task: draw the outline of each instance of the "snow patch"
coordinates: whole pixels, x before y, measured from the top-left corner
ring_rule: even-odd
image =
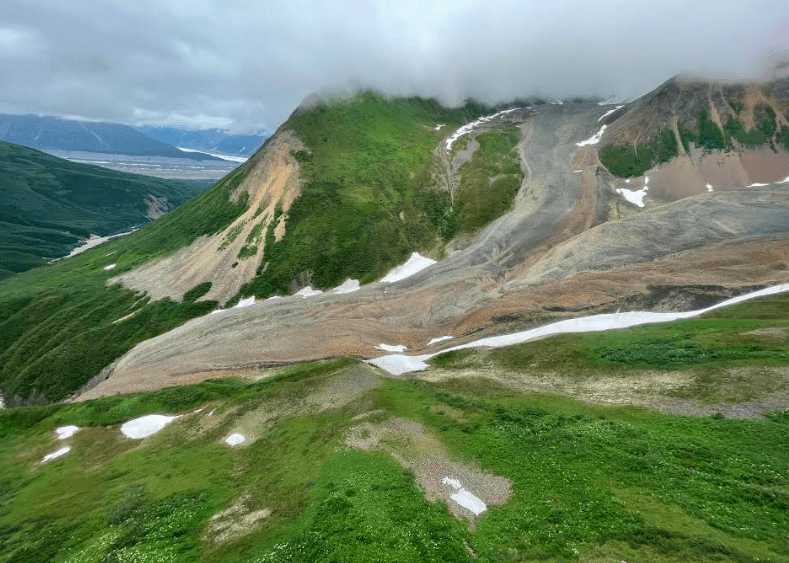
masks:
[[[645,205],[643,201],[645,196],[647,195],[648,187],[646,186],[640,190],[629,190],[625,188],[619,188],[615,190],[618,193],[624,197],[628,201],[641,208]]]
[[[421,371],[430,367],[423,361],[429,359],[433,355],[411,356],[407,356],[400,354],[393,354],[369,360],[366,362],[378,367],[395,376],[415,371]]]
[[[138,229],[135,228],[127,232],[119,233],[111,236],[101,237],[91,234],[89,238],[84,240],[81,245],[74,249],[66,256],[62,258],[57,258],[49,262],[52,263],[56,261],[74,256],[101,244],[111,239],[127,235]]]
[[[239,301],[235,307],[237,308],[241,308],[253,305],[255,304],[255,297],[254,295],[247,298],[241,299]]]
[[[427,346],[430,346],[437,343],[448,340],[453,339],[453,336],[441,336],[443,337],[439,337],[431,339],[427,344]]]
[[[407,278],[436,263],[436,261],[422,256],[417,252],[413,252],[410,258],[403,264],[390,271],[385,277],[381,279],[381,283],[393,283]]]
[[[445,126],[445,124],[437,124],[434,129],[435,131],[439,131],[441,128]]]
[[[68,453],[72,449],[67,446],[60,449],[50,454],[45,455],[41,462],[42,464],[54,459],[58,458]]]
[[[713,192],[714,190],[712,185],[708,183],[707,182],[706,187],[707,192]]]
[[[55,432],[57,433],[59,440],[64,440],[69,438],[75,434],[79,429],[77,426],[71,425],[67,426],[56,428]]]
[[[312,290],[311,286],[307,286],[293,295],[300,296],[306,298],[318,295],[324,292],[320,290]]]
[[[239,433],[233,433],[223,440],[229,445],[234,446],[239,445],[246,441],[246,437]]]
[[[117,266],[116,265],[115,263],[108,265],[103,268],[105,271],[113,269]]]
[[[617,111],[623,107],[624,107],[624,105],[620,105],[615,107],[615,108],[608,111],[599,118],[598,121],[599,122],[606,117],[611,114]]]
[[[275,295],[276,296],[272,296],[266,299],[266,301],[276,300],[277,299],[281,299],[281,296]]]
[[[408,349],[403,345],[389,345],[382,343],[375,346],[376,349],[385,351],[394,352],[402,352]]]
[[[575,144],[580,147],[582,146],[593,145],[597,144],[600,140],[604,132],[608,125],[603,125],[599,131],[594,135],[586,140]]]
[[[214,314],[221,313],[227,310],[228,309],[214,309],[216,310],[212,310],[209,314],[213,315]]]
[[[461,127],[457,130],[446,140],[445,144],[446,150],[451,150],[452,144],[460,137],[471,132],[475,128],[498,117],[514,111],[519,108],[511,108],[513,109],[504,110],[493,115],[481,117],[476,120]]]
[[[789,283],[784,283],[729,299],[701,310],[669,313],[641,312],[609,313],[560,321],[534,329],[507,335],[485,338],[430,354],[415,356],[407,356],[399,354],[384,356],[366,361],[394,375],[399,375],[413,371],[420,371],[430,367],[425,362],[434,356],[452,351],[480,347],[499,347],[519,344],[536,339],[559,334],[603,331],[614,329],[619,329],[648,324],[668,322],[695,317],[716,309],[762,297],[789,292]]]
[[[463,488],[456,493],[452,494],[450,498],[458,504],[472,512],[477,516],[486,511],[487,509],[486,503],[472,493]]]
[[[355,279],[348,279],[332,291],[335,294],[345,294],[357,291],[360,289],[360,285],[359,280]]]
[[[442,478],[441,483],[446,486],[449,486],[457,490],[461,489],[462,485],[460,481],[456,479],[454,479],[446,476]]]
[[[120,429],[125,436],[132,439],[142,439],[157,433],[174,420],[181,417],[177,416],[153,415],[149,415],[129,421],[123,424]]]
[[[779,182],[775,182],[779,184],[789,183],[789,177],[788,175],[785,179]]]
[[[752,184],[747,187],[764,187],[770,185],[767,183],[752,183]]]

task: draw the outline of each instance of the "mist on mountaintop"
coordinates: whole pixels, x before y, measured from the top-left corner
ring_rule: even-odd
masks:
[[[314,91],[373,88],[389,94],[435,96],[451,106],[471,97],[490,103],[533,95],[556,97],[589,96],[631,98],[647,92],[675,74],[688,73],[716,78],[757,80],[771,77],[772,68],[786,71],[789,18],[784,2],[776,0],[683,2],[675,0],[649,1],[602,0],[595,2],[506,0],[493,4],[477,2],[403,2],[350,0],[320,3],[296,0],[283,4],[248,0],[188,2],[178,0],[102,1],[96,6],[73,0],[56,0],[44,10],[27,0],[8,0],[0,25],[0,112],[53,114],[126,123],[214,127],[240,132],[263,128],[273,131],[304,98]]]

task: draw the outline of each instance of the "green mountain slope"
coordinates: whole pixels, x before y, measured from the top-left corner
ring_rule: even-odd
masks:
[[[139,291],[106,286],[106,280],[186,247],[202,235],[247,242],[231,261],[258,260],[257,272],[236,296],[284,294],[307,284],[328,289],[350,277],[371,281],[401,262],[414,250],[441,256],[444,245],[459,229],[471,233],[506,211],[522,176],[513,148],[518,138],[515,126],[480,135],[480,153],[464,166],[458,202],[453,208],[449,193],[438,187],[435,176],[444,172],[434,152],[444,138],[462,124],[496,110],[468,102],[463,108],[447,109],[434,101],[415,98],[387,99],[369,91],[353,97],[299,109],[279,130],[295,134],[306,148],[289,156],[299,162],[299,195],[287,211],[279,204],[273,218],[259,213],[272,202],[270,194],[259,192],[260,180],[278,173],[267,168],[269,148],[277,142],[277,134],[266,142],[260,152],[206,192],[136,232],[59,263],[18,276],[0,284],[0,389],[17,403],[59,400],[76,390],[136,343],[168,330],[194,316],[205,314],[216,305],[213,301],[178,302],[191,286],[169,299],[152,302]],[[194,282],[203,289],[238,271],[229,267],[211,273],[217,277]],[[285,235],[278,241],[274,230],[282,222]],[[496,195],[491,205],[482,204],[488,191]],[[108,264],[117,264],[110,272],[102,270]],[[258,202],[254,215],[249,205]],[[227,251],[224,242],[216,252]],[[147,278],[152,285],[163,281]],[[252,230],[239,237],[244,227]]]
[[[222,562],[522,561],[789,562],[787,414],[774,411],[763,419],[675,416],[629,407],[596,406],[556,395],[521,392],[486,378],[448,377],[431,368],[424,381],[388,378],[354,359],[341,358],[141,394],[110,397],[84,403],[13,409],[0,414],[0,563],[36,561],[95,563],[115,561]],[[766,339],[786,329],[786,296],[725,308],[706,318],[605,333],[604,347],[625,350],[652,330],[701,335],[709,342],[726,342],[735,321]],[[494,354],[511,369],[530,370],[533,347],[548,346],[566,366],[585,372],[591,359],[588,335],[571,335],[473,355]],[[152,414],[182,415],[159,433],[139,441],[123,437],[119,425],[137,417]],[[487,501],[487,511],[476,517],[459,509],[448,476]],[[692,365],[649,363],[653,376],[691,371]],[[76,424],[80,431],[63,442],[57,439],[55,428]],[[720,359],[717,368],[744,367],[738,358]],[[72,449],[61,457],[42,464],[42,458],[66,446]],[[241,446],[231,447],[224,440],[235,432],[245,436]],[[587,376],[603,383],[613,373],[609,370]],[[634,373],[614,367],[618,379],[630,381]],[[693,389],[677,389],[679,396],[696,399]]]
[[[275,243],[272,236],[276,220],[269,222],[271,233],[256,277],[241,289],[241,295],[264,297],[277,293],[286,294],[306,285],[328,289],[341,283],[347,278],[359,278],[363,283],[376,279],[403,260],[414,250],[439,253],[442,246],[453,237],[471,209],[452,205],[449,192],[436,189],[435,174],[441,173],[434,151],[446,133],[494,109],[472,103],[457,109],[446,109],[433,100],[414,98],[386,99],[372,92],[366,92],[351,98],[297,110],[280,129],[291,130],[307,148],[298,154],[304,181],[300,196],[285,214],[285,236]]]
[[[155,216],[187,201],[205,189],[205,183],[171,181],[118,172],[100,167],[70,162],[23,146],[0,141],[0,277],[41,265],[49,259],[65,256],[81,239],[93,234],[104,236],[117,233],[149,222],[151,215]],[[165,198],[158,203],[151,198]]]
[[[135,232],[51,265],[27,271],[0,282],[0,387],[11,403],[60,400],[77,389],[136,343],[171,329],[189,319],[206,313],[217,304],[212,301],[194,303],[189,300],[177,303],[167,299],[149,304],[149,298],[119,285],[108,287],[106,282],[111,276],[187,245],[199,236],[222,230],[246,208],[246,198],[234,200],[230,197],[243,170],[242,166],[211,188],[158,220]],[[116,263],[114,270],[107,271],[103,267]]]

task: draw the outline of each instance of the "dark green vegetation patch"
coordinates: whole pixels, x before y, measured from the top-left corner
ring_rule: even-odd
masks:
[[[750,148],[755,148],[767,145],[775,149],[780,146],[789,151],[789,127],[778,127],[777,116],[771,108],[763,104],[757,104],[755,111],[757,123],[753,129],[746,131],[738,115],[731,115],[721,129],[710,117],[708,110],[704,108],[699,110],[694,124],[678,123],[678,132],[685,151],[689,151],[691,143],[705,150],[729,150],[738,145]],[[606,145],[600,151],[600,160],[612,174],[621,177],[640,176],[655,165],[668,161],[678,155],[678,145],[672,129],[661,129],[649,142],[636,144],[632,146]],[[734,106],[735,112],[739,114],[742,110],[742,104]]]
[[[158,256],[166,255],[188,244],[202,234],[212,234],[225,228],[247,208],[247,199],[243,197],[234,202],[230,197],[244,176],[245,164],[210,189],[142,229],[52,265],[27,271],[0,282],[0,385],[10,404],[32,404],[63,399],[75,391],[137,343],[167,331],[194,317],[203,315],[218,305],[212,301],[193,302],[208,291],[205,285],[194,287],[182,304],[166,299],[150,304],[148,298],[120,286],[107,287],[106,280]],[[105,272],[104,266],[116,264],[114,269]]]
[[[661,129],[652,141],[629,146],[606,145],[600,151],[600,160],[612,174],[621,177],[639,176],[657,164],[667,162],[677,155],[678,147],[674,133],[669,129]]]
[[[167,209],[180,205],[209,187],[206,183],[168,180],[119,172],[96,166],[70,162],[26,147],[0,141],[0,278],[45,264],[47,260],[67,255],[82,239],[94,234],[105,236],[148,223],[146,197],[167,198]]]

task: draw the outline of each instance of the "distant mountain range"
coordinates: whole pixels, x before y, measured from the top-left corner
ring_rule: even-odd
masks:
[[[73,151],[146,156],[157,156],[195,160],[215,160],[218,158],[205,153],[180,151],[177,147],[153,138],[127,125],[113,123],[77,121],[45,116],[0,114],[0,141],[5,141],[41,150]]]
[[[137,126],[136,130],[158,141],[179,147],[201,151],[206,153],[237,156],[250,156],[258,150],[268,136],[265,132],[257,134],[231,134],[226,131],[218,129],[208,129],[192,130],[180,127],[160,126]]]

